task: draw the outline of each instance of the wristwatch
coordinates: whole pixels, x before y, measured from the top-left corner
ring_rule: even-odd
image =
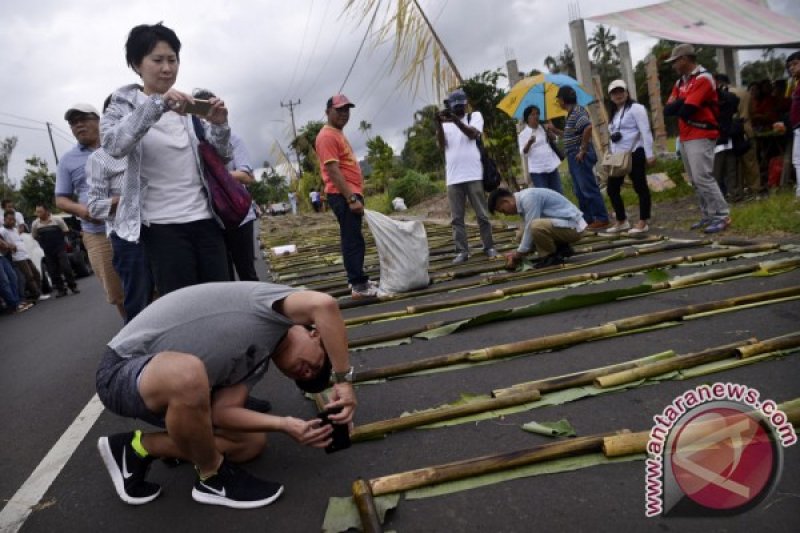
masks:
[[[354,376],[354,367],[351,366],[346,372],[332,372],[330,380],[332,384],[347,383],[352,383]]]
[[[355,194],[351,194],[348,198],[348,203],[351,204],[358,202],[359,200],[358,196]]]

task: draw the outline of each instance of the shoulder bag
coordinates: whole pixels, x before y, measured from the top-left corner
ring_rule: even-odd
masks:
[[[482,180],[483,186],[485,192],[491,192],[498,188],[501,182],[502,178],[500,175],[495,162],[488,154],[482,141],[482,135],[480,131],[478,136],[475,140],[480,156],[483,172]],[[471,118],[471,112],[467,116],[467,122],[469,125]]]
[[[246,216],[252,203],[252,198],[246,188],[233,177],[226,168],[225,163],[211,144],[206,140],[204,130],[199,118],[193,115],[191,119],[199,142],[198,147],[202,161],[204,175],[214,211],[222,221],[226,229],[235,228],[239,226]]]
[[[609,150],[604,155],[601,164],[604,171],[608,177],[623,177],[631,173],[632,167],[632,152],[628,151],[613,153]],[[621,129],[622,120],[627,107],[622,110],[617,131]],[[632,143],[635,147],[636,142]],[[636,138],[638,139],[638,133]]]

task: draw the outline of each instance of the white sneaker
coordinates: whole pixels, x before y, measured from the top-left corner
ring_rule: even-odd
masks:
[[[355,300],[359,299],[372,298],[377,297],[377,287],[372,286],[368,283],[366,283],[357,287],[353,285],[351,292],[351,298]]]
[[[631,226],[627,219],[622,222],[618,222],[613,226],[605,230],[605,233],[615,234],[630,230]]]
[[[646,223],[642,228],[636,227],[631,228],[628,232],[630,234],[636,234],[645,233],[649,231],[649,227]]]

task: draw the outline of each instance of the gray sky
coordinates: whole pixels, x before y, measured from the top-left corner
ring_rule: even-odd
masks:
[[[309,120],[322,119],[325,100],[340,89],[366,29],[355,16],[341,16],[345,0],[264,0],[260,1],[194,0],[108,2],[103,0],[5,0],[0,8],[0,71],[3,77],[0,104],[0,138],[16,135],[19,140],[10,162],[10,177],[18,180],[24,175],[25,159],[33,155],[44,157],[55,170],[55,162],[44,122],[55,125],[55,150],[61,155],[75,143],[62,114],[74,102],[88,102],[99,108],[109,92],[139,79],[124,63],[124,44],[128,31],[136,24],[162,22],[175,30],[182,42],[181,65],[176,88],[187,92],[196,87],[208,87],[225,100],[230,110],[230,124],[248,145],[254,166],[260,166],[265,159],[275,160],[269,153],[276,139],[285,149],[291,137],[290,114],[279,103],[302,100],[294,115],[298,129]],[[568,3],[563,0],[420,0],[464,77],[503,67],[510,56],[518,59],[520,70],[544,69],[543,60],[569,44]],[[343,91],[357,106],[345,131],[359,156],[365,155],[365,136],[356,128],[362,119],[372,124],[372,135],[381,135],[399,152],[404,144],[403,130],[411,125],[414,111],[437,100],[426,85],[413,97],[405,87],[398,87],[399,74],[388,71],[390,45],[375,47],[369,39]],[[609,0],[593,2],[581,1],[581,15],[585,17],[656,3],[652,0]],[[642,59],[655,40],[635,34],[628,34],[634,63]],[[774,10],[800,18],[800,3],[796,0],[769,0]],[[587,21],[587,35],[595,28]]]

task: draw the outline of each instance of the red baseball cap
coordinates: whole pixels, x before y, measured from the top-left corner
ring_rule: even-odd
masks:
[[[335,108],[349,107],[351,108],[356,106],[344,95],[342,94],[338,94],[328,99],[326,109]]]

